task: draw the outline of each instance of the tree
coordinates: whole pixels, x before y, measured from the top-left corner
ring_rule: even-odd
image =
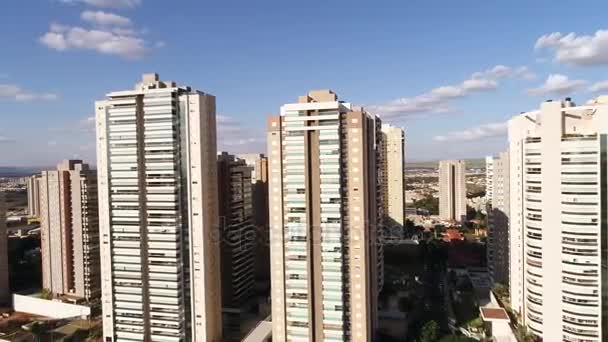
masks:
[[[423,198],[418,200],[414,200],[414,206],[417,208],[421,208],[429,210],[429,211],[431,215],[435,215],[439,214],[439,199],[438,197],[436,198],[431,195],[427,195],[427,196]]]
[[[42,337],[48,330],[48,328],[46,324],[39,322],[33,322],[30,327],[30,332],[33,336],[36,342],[40,342],[42,338]]]
[[[473,329],[483,329],[484,327],[484,323],[482,319],[479,316],[468,321],[466,324],[467,327]]]
[[[534,337],[525,325],[519,325],[516,330],[515,334],[518,341],[521,342],[534,342]]]
[[[45,299],[49,300],[53,299],[53,295],[51,291],[47,289],[42,289],[41,294],[40,292],[40,297],[41,299]]]
[[[418,342],[433,342],[437,340],[439,332],[439,327],[437,323],[433,320],[432,320],[428,322],[422,327]]]
[[[477,340],[461,335],[448,335],[443,337],[437,342],[474,342]]]
[[[496,283],[493,288],[493,291],[496,296],[502,301],[504,302],[509,296],[509,292],[507,286],[504,285],[500,283]]]
[[[103,336],[103,332],[102,331],[101,326],[97,326],[91,329],[90,328],[89,334],[86,340],[88,342],[90,341],[91,342],[99,341]]]

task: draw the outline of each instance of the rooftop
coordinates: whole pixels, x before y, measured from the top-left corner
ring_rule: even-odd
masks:
[[[484,321],[509,321],[509,318],[505,310],[501,308],[480,308],[481,316]]]

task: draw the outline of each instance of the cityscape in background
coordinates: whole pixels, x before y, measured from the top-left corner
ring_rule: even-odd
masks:
[[[60,70],[75,79],[86,76],[65,98],[66,107],[52,107],[62,99],[57,92],[31,91],[12,83],[14,75],[0,71],[0,342],[84,341],[89,342],[588,342],[608,341],[608,81],[599,76],[608,64],[608,29],[584,34],[582,24],[562,33],[544,21],[528,33],[544,5],[514,12],[512,5],[472,8],[429,9],[423,4],[402,4],[392,10],[329,5],[324,9],[268,9],[268,3],[226,10],[218,6],[168,9],[150,0],[45,0],[46,16],[59,16],[37,37],[36,48],[0,38],[31,53],[22,53],[26,64],[43,75],[46,64],[73,62]],[[468,23],[452,31],[442,24],[415,31],[430,38],[411,37],[412,50],[384,52],[394,32],[406,32],[396,14],[432,10],[447,21],[471,11]],[[394,96],[403,86],[389,75],[390,59],[404,52],[416,61],[403,84],[414,89],[438,81],[441,85],[413,96]],[[503,13],[522,16],[521,28],[512,20],[503,40],[507,48],[533,47],[535,60],[526,64],[490,43],[504,25]],[[71,125],[23,118],[29,107],[41,115],[83,106],[91,114]],[[480,61],[484,48],[491,58],[509,58],[509,64],[483,68],[456,84],[445,72]],[[273,50],[274,67],[285,67],[284,74],[259,76],[269,67],[269,54],[260,59],[260,50]],[[600,9],[588,12],[589,4],[572,10],[573,19],[588,13],[589,21],[603,20]],[[430,43],[459,32],[470,34],[472,41],[440,44]],[[521,93],[513,92],[514,82],[535,82],[546,73],[546,81]],[[15,3],[2,22],[11,23],[29,7]],[[134,22],[143,16],[167,20],[139,28]],[[137,64],[151,54],[167,55],[150,64]],[[381,72],[390,83],[383,85],[367,77]],[[79,25],[60,16],[78,13]],[[37,135],[58,137],[40,145]],[[235,60],[251,59],[246,72]],[[349,23],[369,13],[369,23]],[[554,15],[564,9],[561,4],[546,10]],[[422,19],[409,14],[407,20],[423,25]],[[7,51],[16,71],[20,60]],[[293,22],[267,15],[281,12]],[[34,63],[35,49],[46,50]],[[356,35],[366,44],[352,44]]]

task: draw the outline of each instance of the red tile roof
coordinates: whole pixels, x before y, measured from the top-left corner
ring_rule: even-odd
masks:
[[[484,320],[509,320],[509,317],[504,309],[500,308],[480,308],[481,313]]]

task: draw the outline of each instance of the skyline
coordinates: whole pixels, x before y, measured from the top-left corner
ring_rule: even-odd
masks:
[[[436,9],[438,2],[393,3],[382,8],[369,8],[350,2],[325,3],[322,11],[314,6],[268,2],[231,8],[223,4],[171,7],[144,0],[43,0],[35,8],[13,0],[0,27],[0,38],[8,45],[0,69],[0,166],[49,166],[63,159],[78,158],[95,165],[93,102],[113,89],[131,88],[135,79],[144,72],[159,72],[165,79],[179,80],[217,96],[219,149],[233,153],[264,152],[266,117],[278,113],[280,105],[288,102],[296,95],[312,89],[331,89],[378,115],[386,122],[406,129],[406,162],[452,158],[473,158],[496,153],[506,148],[506,120],[519,112],[534,109],[541,100],[571,96],[579,104],[608,91],[608,77],[602,75],[608,63],[608,31],[603,31],[601,14],[608,5],[597,0],[571,6],[539,0],[523,14],[520,6],[474,2],[468,6],[453,3]]]

